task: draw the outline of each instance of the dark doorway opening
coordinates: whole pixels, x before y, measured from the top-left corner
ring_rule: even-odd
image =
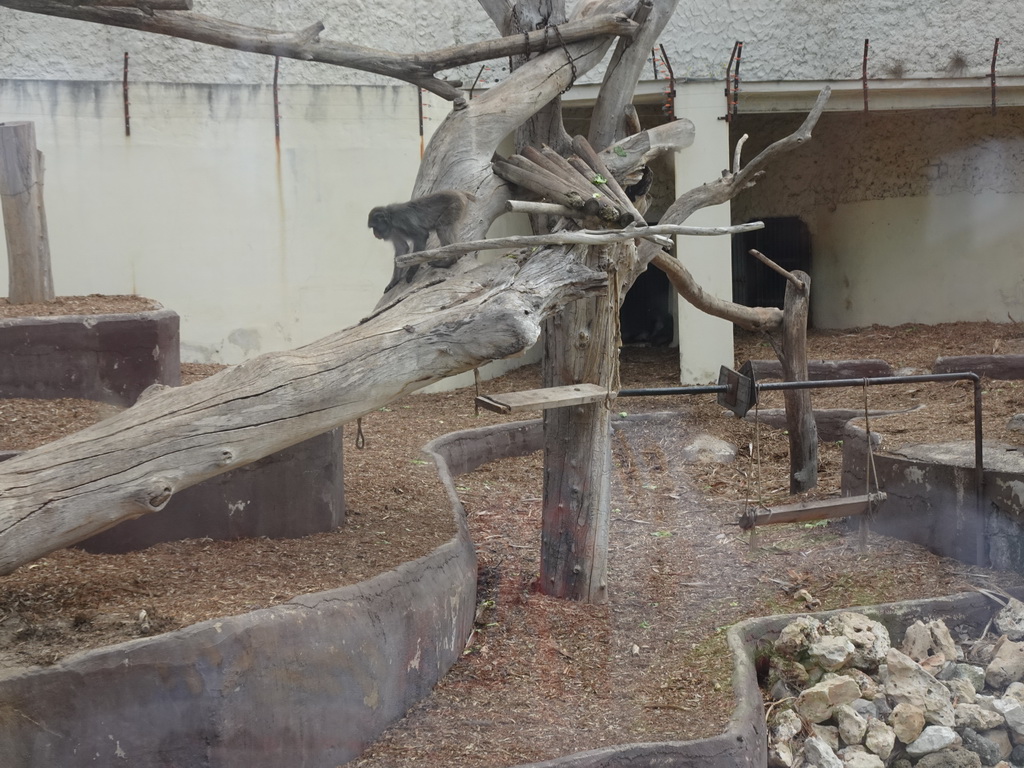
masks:
[[[622,343],[628,345],[670,346],[674,338],[674,323],[670,302],[673,293],[667,276],[659,269],[651,267],[641,274],[627,293],[620,310],[620,327]]]
[[[787,270],[799,269],[811,274],[811,241],[808,226],[798,217],[763,218],[764,229],[733,236],[732,246],[733,301],[746,306],[783,307],[786,287],[786,279],[747,253],[751,249],[756,249]]]

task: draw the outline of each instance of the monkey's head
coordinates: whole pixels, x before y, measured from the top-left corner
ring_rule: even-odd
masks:
[[[387,239],[391,236],[393,228],[390,215],[385,207],[379,206],[372,209],[369,214],[368,221],[368,225],[373,231],[374,236],[378,239]]]

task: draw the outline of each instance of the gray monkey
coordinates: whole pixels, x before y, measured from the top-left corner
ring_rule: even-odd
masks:
[[[436,231],[441,247],[456,242],[459,226],[466,213],[467,203],[476,199],[473,195],[457,190],[443,190],[407,202],[375,207],[369,213],[368,224],[376,238],[390,241],[394,248],[396,258],[414,252],[425,250],[430,231]],[[396,265],[392,278],[385,290],[390,290],[401,278],[402,269]],[[457,256],[432,261],[434,265],[449,267],[457,260]],[[405,282],[410,282],[418,270],[419,265],[411,265],[405,273]]]

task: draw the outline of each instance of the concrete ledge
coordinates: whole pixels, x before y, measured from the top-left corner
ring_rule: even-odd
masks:
[[[909,446],[883,453],[875,448],[874,461],[879,486],[887,495],[870,522],[871,529],[881,534],[919,543],[933,552],[969,563],[1009,570],[1024,570],[1024,484],[1024,454],[1007,446],[989,442],[984,443],[984,483],[982,509],[975,504],[974,445],[971,440],[953,443]],[[866,432],[858,426],[848,423],[843,448],[842,488],[844,493],[862,494],[865,488]]]
[[[381,731],[425,695],[460,656],[473,619],[476,578],[475,557],[467,538],[461,534],[427,556],[357,585],[300,597],[283,605],[238,616],[207,621],[176,632],[79,654],[48,669],[35,668],[0,679],[0,765],[76,767],[102,765],[274,768],[290,765],[332,768],[358,755]]]
[[[0,398],[82,398],[126,406],[133,404],[144,389],[154,383],[180,385],[179,316],[173,311],[161,309],[146,312],[103,315],[73,315],[0,319]]]

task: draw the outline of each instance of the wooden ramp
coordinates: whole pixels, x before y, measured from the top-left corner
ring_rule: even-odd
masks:
[[[803,502],[771,508],[749,509],[738,519],[741,529],[748,530],[754,527],[769,524],[776,524],[840,518],[864,514],[887,498],[883,491],[866,495],[850,496],[824,500]]]
[[[610,395],[615,395],[606,388],[595,384],[579,384],[574,385],[528,390],[499,394],[478,396],[475,401],[479,406],[498,413],[507,414],[523,411],[540,410],[600,402]]]

